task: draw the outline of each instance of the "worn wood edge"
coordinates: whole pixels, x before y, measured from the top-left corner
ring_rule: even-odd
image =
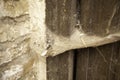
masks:
[[[62,19],[62,17],[59,13],[58,14],[59,10],[64,11],[64,9],[69,8],[61,5],[60,6],[59,4],[61,4],[60,1],[50,2],[48,0],[48,4],[46,1],[46,5],[47,4],[52,6],[47,6],[45,7],[49,9],[46,9],[46,14],[47,12],[46,17],[47,15],[46,19],[47,23],[46,21],[46,33],[47,37],[46,41],[49,43],[45,43],[49,45],[49,47],[44,51],[44,55],[41,56],[54,56],[62,53],[69,50],[73,49],[89,47],[93,47],[102,45],[114,42],[120,40],[120,32],[119,30],[113,33],[108,34],[104,33],[104,28],[103,29],[101,28],[103,27],[108,27],[106,26],[99,27],[98,30],[99,32],[99,28],[100,28],[102,29],[101,31],[103,30],[103,33],[98,33],[102,36],[95,34],[89,34],[93,32],[88,32],[88,33],[83,30],[83,26],[84,27],[81,22],[76,18],[79,17],[80,13],[78,10],[79,13],[77,13],[76,7],[80,7],[80,5],[78,2],[79,6],[76,4],[77,2],[73,0],[68,4],[70,5],[68,6],[71,6],[72,7],[68,9],[72,12],[68,12],[66,15],[64,12],[60,12],[66,19],[70,19],[65,21],[71,25],[64,24],[64,18],[63,20],[58,17],[60,15]],[[60,21],[61,25],[61,26],[57,23],[60,23],[57,21]],[[71,16],[68,18],[67,14]],[[63,5],[68,5],[67,3],[66,3]],[[59,3],[58,6],[59,5],[58,7],[57,5],[57,3]],[[96,27],[98,26],[94,26],[92,27]],[[105,34],[107,35],[103,35],[101,34]],[[88,29],[91,28],[90,26]],[[59,7],[64,7],[62,8]],[[47,16],[48,14],[49,16]],[[50,18],[48,17],[50,16]],[[53,17],[55,18],[52,18]],[[47,21],[48,20],[50,21]],[[62,25],[63,24],[65,25]],[[67,34],[69,35],[66,35]]]
[[[52,48],[48,53],[49,56],[55,56],[69,50],[74,49],[83,48],[90,47],[94,47],[99,46],[110,43],[115,42],[120,40],[120,32],[115,32],[117,33],[111,34],[109,35],[104,37],[100,37],[93,35],[94,36],[89,36],[83,33],[78,32],[80,31],[74,31],[76,32],[72,34],[70,38],[66,38],[62,36],[58,36],[54,34],[52,35],[54,35],[53,38],[55,38],[54,43],[52,46]],[[82,33],[82,37],[81,35]]]

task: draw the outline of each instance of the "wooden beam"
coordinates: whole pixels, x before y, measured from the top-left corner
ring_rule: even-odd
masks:
[[[93,46],[97,46],[113,42],[120,40],[120,7],[119,3],[120,4],[119,0],[102,0],[98,1],[94,0],[56,0],[52,1],[46,0],[46,20],[45,18],[46,24],[46,29],[47,43],[50,47],[48,50],[48,51],[47,55],[51,55],[53,56],[61,53],[67,50],[79,48],[89,47]]]
[[[120,7],[120,1],[118,0],[102,0],[98,1],[94,0],[81,0],[80,5],[80,19],[79,17],[82,27],[83,31],[87,34],[90,35],[94,35],[104,37],[108,35],[113,34],[117,32],[120,32],[120,25],[119,27],[120,19],[120,10],[119,5]]]
[[[99,79],[106,80],[106,79],[111,80],[115,80],[119,79],[119,70],[118,65],[120,68],[119,64],[118,58],[119,51],[118,53],[119,49],[119,42],[117,42],[112,44],[111,44],[95,48],[92,48],[82,49],[78,51],[79,53],[77,54],[76,75],[76,80],[87,80],[87,79],[91,80],[95,80]],[[118,63],[115,63],[116,59],[118,62]]]
[[[48,57],[47,60],[47,80],[73,80],[73,69],[74,63],[73,65],[74,57],[73,51],[68,51],[70,52],[66,52],[60,55],[53,57]]]
[[[119,80],[120,78],[120,64],[119,66],[120,62],[120,42],[118,42],[117,44],[118,48],[117,46],[118,50],[115,52],[117,52],[115,58],[114,58],[112,63],[116,66],[115,67],[114,72],[113,72],[115,76],[115,80]]]

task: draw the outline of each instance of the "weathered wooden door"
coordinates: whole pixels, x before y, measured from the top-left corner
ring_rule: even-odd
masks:
[[[119,66],[119,42],[117,43],[106,46],[95,48],[87,48],[88,47],[93,47],[98,46],[109,43],[115,42],[120,40],[120,0],[0,0],[0,80],[46,80],[48,77],[48,80],[70,80],[77,79],[75,80],[88,79],[95,80],[95,79],[99,80],[114,79],[119,80]],[[54,56],[62,53],[68,50],[68,52],[59,56],[53,57],[49,57],[46,63],[46,56]],[[69,51],[69,50],[73,49],[77,49],[80,48],[85,48],[87,49]]]
[[[57,34],[62,35],[69,37],[69,34],[65,34],[66,31],[64,31],[65,29],[69,33],[71,29],[69,28],[71,28],[70,24],[73,25],[74,23],[78,25],[74,26],[81,31],[85,32],[87,35],[92,36],[90,35],[98,36],[102,38],[104,38],[106,35],[108,39],[109,38],[114,36],[108,36],[107,35],[116,33],[117,30],[119,33],[120,27],[120,1],[118,0],[61,0],[63,1],[55,0],[50,1],[46,0],[50,3],[48,4],[52,3],[54,4],[50,6],[55,8],[53,9],[51,8],[51,12],[53,12],[53,15],[49,15],[51,20],[47,23],[50,23],[48,27],[51,30]],[[114,43],[98,47],[93,47],[81,49],[74,50],[68,51],[64,53],[54,57],[48,57],[47,60],[47,79],[50,80],[120,80],[120,42],[116,42]],[[81,42],[82,41],[84,45],[86,45],[86,41],[85,39],[81,38]],[[77,15],[75,15],[76,19],[72,18],[74,13]],[[113,37],[117,39],[119,39],[120,37],[115,36]],[[94,40],[94,38],[90,37],[92,38],[87,38],[91,40],[90,41]],[[105,40],[103,40],[101,43],[108,42]],[[97,45],[100,43],[95,43],[93,44]],[[58,26],[57,27],[54,29],[54,26]],[[74,20],[77,22],[75,22],[70,20]],[[57,30],[61,30],[62,31],[55,31]],[[57,21],[57,20],[61,22],[60,23],[58,22]],[[74,42],[75,43],[70,43],[72,44],[76,43]],[[49,10],[50,8],[50,7],[48,8]],[[62,26],[59,25],[61,24]],[[56,28],[60,28],[58,29],[57,29]],[[66,44],[65,42],[64,45]],[[63,6],[62,4],[63,2]],[[76,5],[76,9],[75,7]]]
[[[79,49],[66,52],[57,56],[53,57],[48,57],[47,62],[47,79],[50,80],[120,80],[120,42],[115,42],[117,43],[114,43],[98,47],[92,48]]]

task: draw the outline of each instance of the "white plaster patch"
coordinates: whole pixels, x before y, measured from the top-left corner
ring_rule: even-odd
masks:
[[[45,10],[46,7],[45,0],[30,0],[30,4],[28,5],[30,5],[29,9],[30,13],[30,19],[31,17],[30,22],[31,24],[32,22],[32,30],[34,30],[32,33],[31,39],[30,46],[33,50],[40,54],[44,51],[42,50],[45,50],[46,40],[46,31],[45,18],[45,16],[46,18],[45,13],[46,15]]]
[[[0,2],[0,17],[2,17],[6,15],[5,13],[6,13],[3,6],[4,6],[4,4],[2,0]]]
[[[46,56],[46,55],[48,51],[49,50],[46,50],[42,52],[41,56]]]
[[[11,66],[9,70],[4,71],[2,78],[3,80],[7,80],[9,77],[14,76],[15,76],[15,74],[19,73],[17,72],[22,72],[23,70],[22,65],[13,65],[15,66]]]
[[[79,42],[80,38],[81,37],[86,35],[86,34],[79,31],[80,30],[75,30],[73,34],[71,35],[70,40]]]

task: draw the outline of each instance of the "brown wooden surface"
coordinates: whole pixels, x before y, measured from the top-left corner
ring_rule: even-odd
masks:
[[[65,51],[73,49],[97,46],[114,42],[118,40],[120,40],[120,0],[45,0],[46,4],[46,13],[45,11],[46,16],[45,20],[46,30],[45,29],[46,40],[45,40],[47,45],[51,45],[50,46],[48,49],[47,55],[50,56],[54,56],[61,53],[65,52]]]
[[[95,48],[90,48],[78,50],[77,58],[76,71],[76,80],[119,80],[120,75],[119,71],[120,67],[119,62],[120,64],[119,59],[120,55],[119,51],[120,47],[120,43],[118,42],[111,44]]]
[[[107,36],[107,39],[111,37],[114,37],[119,39],[120,37],[110,35],[115,33],[120,32],[120,1],[118,0],[69,0],[52,0],[50,1],[46,0],[47,7],[46,12],[47,17],[46,20],[47,27],[47,31],[51,31],[54,34],[58,36],[70,37],[72,33],[72,31],[76,30],[76,29],[85,34],[91,36],[96,36],[101,38],[102,39]],[[59,55],[55,57],[49,57],[47,60],[47,79],[50,80],[120,80],[120,42],[110,44],[94,48],[90,48],[75,50],[74,54],[67,52],[61,55]],[[64,43],[62,48],[65,46],[66,48],[66,44],[63,40],[60,41]],[[78,36],[74,34],[74,38],[79,40]],[[53,45],[56,38],[52,37],[51,37],[49,38],[53,39]],[[88,41],[89,42],[91,41],[83,39],[83,43]],[[61,48],[56,48],[58,51],[62,49]],[[97,45],[98,44],[94,43],[97,39],[93,39],[96,40],[92,43]],[[104,43],[105,41],[106,40],[101,41]],[[74,43],[70,43],[74,45],[76,41]],[[107,42],[110,40],[106,41]]]
[[[59,36],[63,36],[68,37],[71,35],[73,27],[76,25],[76,0],[46,0],[46,21],[47,29],[49,30],[53,33]]]
[[[80,15],[79,13],[80,17],[79,20],[80,18],[80,20],[83,31],[90,35],[104,36],[107,35],[114,33],[117,31],[120,31],[120,0],[77,0],[80,1]]]
[[[47,62],[47,80],[73,80],[73,62],[74,58],[73,60],[74,55],[72,51],[68,51],[70,52],[65,52],[65,54],[62,54],[58,56],[54,57],[48,57]]]
[[[66,37],[71,35],[73,30],[74,30],[76,26],[77,20],[81,21],[80,22],[79,30],[85,33],[86,34],[91,35],[95,35],[103,37],[103,36],[107,36],[107,35],[115,33],[120,31],[120,0],[86,0],[50,0],[52,1],[46,0],[46,21],[47,29],[54,33],[54,34],[64,36]]]
[[[98,47],[94,48],[90,48],[75,50],[75,52],[73,53],[66,52],[66,53],[57,56],[52,58],[52,57],[47,59],[47,75],[48,75],[47,79],[49,80],[120,80],[120,42],[115,42],[117,43],[114,43]],[[73,58],[73,54],[75,54],[74,56]],[[71,65],[73,66],[70,66]],[[70,74],[72,75],[69,75]],[[73,76],[73,79],[72,78]]]
[[[119,40],[118,46],[118,50],[116,58],[117,59],[113,61],[115,62],[112,62],[116,65],[115,68],[116,73],[115,76],[116,76],[115,79],[116,80],[120,80],[120,42]]]

